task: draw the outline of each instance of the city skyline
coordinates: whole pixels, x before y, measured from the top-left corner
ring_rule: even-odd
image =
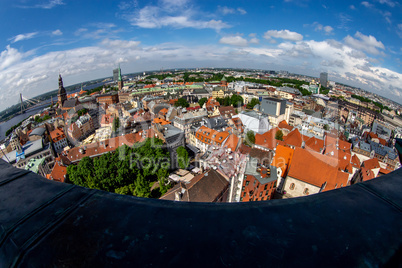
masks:
[[[84,81],[110,76],[119,63],[124,73],[171,68],[219,67],[285,70],[296,73],[318,77],[321,72],[327,72],[329,80],[341,82],[371,91],[402,104],[401,40],[402,36],[402,7],[398,2],[386,0],[326,3],[301,0],[287,0],[279,2],[256,2],[234,1],[230,2],[194,1],[123,1],[99,5],[96,1],[74,2],[63,0],[38,1],[23,0],[0,4],[2,25],[9,25],[0,32],[0,105],[5,108],[17,103],[19,94],[30,98],[57,88],[57,76],[61,72],[66,86]]]

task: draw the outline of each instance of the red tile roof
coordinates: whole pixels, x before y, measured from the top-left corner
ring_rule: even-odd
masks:
[[[201,126],[196,133],[196,138],[202,142],[211,145],[214,141],[216,145],[220,146],[226,139],[229,135],[229,133],[225,131],[220,132],[209,128],[204,126]]]
[[[55,143],[65,138],[66,138],[64,131],[60,128],[55,128],[55,130],[51,131],[50,134],[51,137],[53,142],[55,142]]]
[[[362,181],[367,181],[372,179],[375,178],[374,172],[370,169],[363,167],[361,169]]]
[[[109,124],[113,123],[114,119],[114,116],[112,115],[107,114],[103,114],[101,118],[101,124]]]
[[[191,111],[199,110],[201,107],[200,106],[196,106],[194,107],[187,107],[186,110]]]
[[[179,100],[177,99],[170,99],[169,102],[169,104],[173,105]]]
[[[315,186],[318,187],[322,187],[326,182],[326,185],[323,191],[331,190],[337,188],[341,186],[346,186],[348,182],[348,174],[338,171],[337,167],[336,159],[317,153],[313,151],[307,150],[300,148],[296,148],[294,152],[290,167],[289,169],[288,176]]]
[[[356,155],[353,155],[351,159],[351,162],[352,166],[358,169],[361,167],[361,163],[359,159]]]
[[[153,122],[158,124],[165,125],[172,123],[169,121],[167,121],[161,118],[154,118]]]
[[[230,134],[224,145],[231,149],[232,152],[236,151],[237,146],[239,141],[239,139],[236,135],[232,134]]]
[[[277,146],[277,142],[278,142],[275,138],[276,133],[279,129],[278,128],[274,128],[268,131],[263,134],[255,134],[255,144],[271,150],[272,150]]]
[[[243,125],[241,119],[237,117],[238,118],[232,118],[232,120],[237,130],[241,133],[243,133],[244,130]]]
[[[387,174],[391,172],[391,171],[386,169],[380,168],[379,173],[383,174]]]
[[[59,164],[57,160],[49,177],[49,179],[56,181],[65,182],[65,177],[67,173],[67,167],[64,166]]]
[[[379,139],[379,143],[385,146],[387,146],[388,145],[385,139],[379,138],[377,139]]]
[[[370,169],[380,168],[379,162],[377,158],[373,158],[365,161],[364,160],[362,166],[364,166],[366,168],[372,170]]]
[[[284,139],[283,141],[289,146],[300,147],[302,146],[302,140],[306,141],[310,138],[307,136],[305,136],[299,133],[301,132],[296,128],[288,134]]]
[[[286,177],[286,175],[288,171],[289,166],[290,166],[294,151],[294,150],[288,147],[286,147],[282,145],[278,145],[275,151],[275,155],[272,162],[272,165],[276,167],[281,168],[282,172],[282,177]]]
[[[166,108],[162,108],[164,109],[161,109],[159,113],[162,113],[160,114],[165,115],[168,111],[168,109]]]
[[[327,147],[331,145],[333,145],[341,150],[350,151],[351,147],[351,143],[347,142],[337,138],[330,135],[327,135],[325,138],[325,146]]]
[[[324,140],[319,139],[315,137],[310,137],[305,143],[305,149],[312,150],[321,153],[323,151],[324,147]]]
[[[153,131],[148,130],[145,136],[142,131],[137,133],[131,133],[126,135],[113,138],[97,142],[90,144],[72,148],[63,152],[67,157],[69,161],[74,162],[80,161],[84,157],[88,156],[89,157],[93,157],[101,155],[108,152],[112,152],[116,150],[116,149],[124,144],[131,146],[137,142],[143,141],[147,138],[154,137]],[[83,153],[79,151],[83,148]]]
[[[175,200],[176,193],[181,196],[181,201],[194,202],[212,202],[221,201],[222,196],[224,192],[229,188],[229,183],[220,172],[219,172],[212,169],[196,176],[187,184],[180,183],[176,185],[165,194],[159,199],[171,200]]]
[[[288,124],[286,121],[287,120],[285,120],[281,121],[278,125],[278,128],[281,129],[286,129],[290,131],[292,131],[293,127],[292,127],[289,125]]]

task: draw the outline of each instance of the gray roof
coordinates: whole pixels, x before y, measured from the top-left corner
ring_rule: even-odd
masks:
[[[35,135],[39,136],[43,136],[43,135],[45,132],[46,131],[45,128],[39,127],[35,128],[29,135],[30,137]]]
[[[361,142],[360,145],[360,149],[365,150],[363,151],[371,152],[371,148],[370,144],[369,144],[365,142]]]
[[[70,108],[68,107],[72,108],[75,107],[77,103],[77,99],[73,98],[71,99],[67,99],[69,100],[64,101],[63,106],[65,108]]]
[[[25,157],[28,157],[38,152],[48,148],[49,145],[44,148],[43,144],[42,139],[37,139],[39,140],[31,141],[29,142],[22,146],[22,147],[24,150]],[[11,152],[2,157],[3,160],[7,162],[10,161],[10,163],[14,163],[16,160],[16,158],[17,150],[15,150]]]
[[[219,129],[227,126],[227,122],[226,121],[223,117],[219,116],[220,117],[208,118],[203,118],[203,121],[206,126],[212,129]]]
[[[193,90],[192,94],[209,94],[209,92],[205,89],[201,88],[197,88]]]
[[[246,175],[250,175],[254,176],[261,184],[271,183],[269,182],[276,181],[277,179],[277,168],[273,166],[270,166],[270,177],[268,177],[262,178],[260,173],[257,170],[257,163],[260,161],[256,158],[250,157],[249,161],[248,161],[246,166],[245,173]]]

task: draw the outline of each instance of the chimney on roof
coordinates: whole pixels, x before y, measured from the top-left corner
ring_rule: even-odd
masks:
[[[182,199],[182,193],[180,192],[175,192],[175,201],[181,201]]]

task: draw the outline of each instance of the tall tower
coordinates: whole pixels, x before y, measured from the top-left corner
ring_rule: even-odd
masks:
[[[60,73],[59,75],[59,84],[58,97],[58,101],[59,107],[62,107],[64,102],[65,101],[67,100],[67,96],[65,88],[64,89],[62,78]]]
[[[322,73],[320,73],[320,82],[321,86],[327,87],[328,85],[328,73],[324,72]]]
[[[118,87],[119,91],[121,91],[123,87],[123,82],[121,74],[120,64],[119,63],[118,74]]]

